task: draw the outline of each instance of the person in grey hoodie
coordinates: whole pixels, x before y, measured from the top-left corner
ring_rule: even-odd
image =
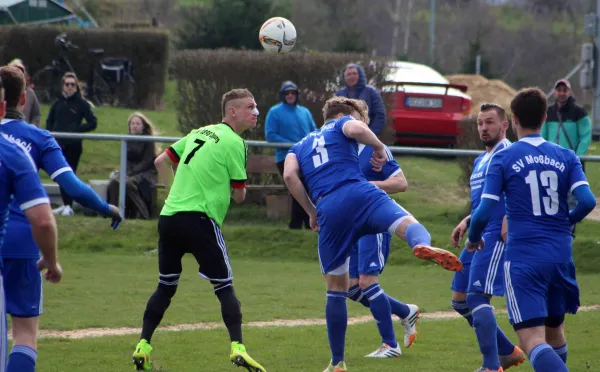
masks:
[[[336,96],[341,96],[349,98],[362,100],[366,102],[369,110],[370,128],[375,134],[379,136],[385,127],[386,123],[386,110],[382,99],[378,91],[374,87],[367,85],[365,72],[361,66],[357,64],[348,64],[344,71],[344,79],[346,87],[336,92]]]
[[[291,81],[286,81],[281,85],[280,94],[281,103],[271,107],[267,115],[265,123],[265,136],[268,142],[272,142],[295,143],[299,141],[311,132],[317,130],[315,123],[310,111],[305,107],[298,104],[299,98],[299,91],[297,86]],[[301,229],[303,225],[309,229],[309,217],[299,203],[292,197],[291,220],[289,224],[289,229]],[[276,164],[281,174],[283,174],[283,168],[285,159],[288,149],[278,148],[275,150],[276,158]]]

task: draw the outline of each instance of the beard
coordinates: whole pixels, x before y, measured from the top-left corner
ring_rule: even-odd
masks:
[[[487,147],[493,147],[500,142],[500,138],[498,137],[496,138],[491,138],[485,141],[482,141],[483,145]]]

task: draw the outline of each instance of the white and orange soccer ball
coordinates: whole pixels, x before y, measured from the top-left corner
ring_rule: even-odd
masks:
[[[293,48],[296,42],[297,36],[295,27],[290,21],[282,17],[273,17],[265,22],[260,28],[259,37],[260,43],[267,52],[280,54],[290,52]]]

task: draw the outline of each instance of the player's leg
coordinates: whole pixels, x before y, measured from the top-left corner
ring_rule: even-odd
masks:
[[[346,292],[349,282],[348,267],[349,261],[347,260],[343,264],[324,273],[327,291],[326,310],[326,321],[328,337],[332,357],[329,365],[324,372],[343,372],[347,371],[344,355],[345,353],[345,341],[347,326],[347,321]]]
[[[473,323],[471,313],[466,301],[467,291],[469,283],[469,278],[470,266],[473,254],[464,249],[463,249],[459,258],[463,264],[462,271],[455,272],[451,286],[452,294],[452,301],[451,303],[454,310],[467,320],[468,324],[472,327]]]
[[[506,261],[504,266],[506,295],[509,319],[518,336],[520,348],[529,355],[530,362],[536,372],[543,371],[563,372],[568,371],[565,364],[546,341],[545,334],[545,324],[548,313],[547,303],[549,286],[552,279],[552,264],[529,264]]]
[[[5,292],[7,313],[12,316],[12,324],[13,346],[8,357],[7,372],[34,372],[37,360],[37,334],[40,316],[43,310],[42,301],[42,279],[37,266],[37,259],[7,259],[4,264],[5,281],[6,285]]]
[[[566,313],[576,313],[580,303],[578,282],[577,284],[575,266],[573,262],[557,265],[555,279],[551,282],[548,300],[548,309],[549,315],[545,322],[546,330],[546,340],[566,365],[567,359],[568,348],[564,330],[564,321]]]
[[[483,357],[483,367],[496,371],[500,365],[505,369],[525,362],[525,354],[510,341],[498,326],[490,301],[493,296],[504,296],[504,243],[499,234],[487,234],[483,237],[488,246],[485,250],[476,252],[473,256],[470,268],[467,301],[473,320],[473,325]]]
[[[367,221],[368,229],[367,233],[378,233],[387,231],[396,235],[407,242],[412,249],[415,256],[422,259],[430,260],[450,271],[460,271],[462,267],[460,260],[452,253],[443,249],[431,247],[431,236],[425,227],[421,224],[407,211],[383,192],[372,191],[373,196],[372,201],[372,208]]]
[[[350,256],[349,267],[349,281],[348,298],[353,301],[361,303],[363,306],[368,307],[370,306],[368,299],[364,295],[362,291],[359,286],[358,254],[358,244],[355,244],[352,249]]]
[[[564,332],[564,316],[558,316],[556,317],[550,317],[546,319],[545,327],[546,338],[546,342],[552,347],[555,352],[561,359],[566,365],[567,361],[568,348],[566,338]]]
[[[0,271],[0,372],[5,372],[5,362],[7,359],[8,338],[7,331],[7,325],[5,303],[4,285],[2,275]]]
[[[158,244],[158,256],[159,278],[157,288],[148,300],[143,318],[143,326],[139,342],[133,354],[133,362],[138,370],[152,370],[152,365],[150,359],[150,354],[152,350],[151,341],[153,334],[160,323],[176,292],[182,270],[181,260],[184,253],[182,249],[184,243],[178,234],[181,231],[185,231],[186,226],[178,226],[182,221],[176,216],[160,216],[158,224],[159,241]]]
[[[210,281],[213,286],[215,294],[221,305],[221,312],[223,321],[229,333],[231,345],[230,361],[234,364],[243,367],[252,372],[265,372],[264,368],[247,353],[242,337],[242,318],[241,303],[238,299],[234,289],[233,280],[233,275],[224,238],[219,226],[211,219],[202,214],[195,214],[189,218],[194,222],[197,237],[190,239],[188,251],[194,255],[199,265],[199,275]]]

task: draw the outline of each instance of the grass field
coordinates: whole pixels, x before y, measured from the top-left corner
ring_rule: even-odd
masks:
[[[146,301],[157,284],[156,221],[127,220],[117,231],[110,230],[108,219],[77,217],[59,217],[60,257],[65,273],[63,282],[58,285],[45,285],[45,312],[41,321],[42,332],[56,336],[41,340],[38,371],[131,371],[130,357],[138,338],[136,328],[140,328]],[[234,272],[236,290],[243,305],[244,322],[324,318],[325,291],[317,260],[317,236],[309,231],[288,231],[285,220],[267,220],[264,206],[245,205],[231,207],[223,229]],[[420,324],[418,343],[399,360],[372,361],[362,358],[380,343],[374,322],[349,326],[348,334],[347,359],[352,371],[379,371],[390,370],[433,371],[442,369],[473,370],[479,366],[480,359],[474,334],[462,319],[426,320]],[[467,198],[466,188],[459,184],[460,169],[455,160],[404,156],[398,158],[409,183],[409,190],[395,198],[428,227],[435,245],[449,249],[449,233],[464,215]],[[284,370],[311,371],[322,370],[328,362],[327,334],[323,325],[293,327],[247,327],[244,332],[249,351],[271,372]],[[413,258],[406,244],[394,239],[388,266],[380,280],[387,293],[405,301],[418,304],[426,314],[441,311],[451,312],[449,288],[452,274],[428,263]],[[228,348],[226,330],[218,329],[158,333],[153,340],[156,370],[166,372],[236,370],[227,362]],[[197,266],[191,257],[185,257],[184,271],[177,294],[162,324],[172,326],[201,322],[220,324],[220,306],[208,283],[197,276]],[[600,254],[600,222],[586,220],[579,226],[574,248],[583,305],[600,305]],[[589,311],[568,318],[569,364],[571,371],[600,371],[600,358],[593,348],[600,338],[597,333],[600,311]],[[86,141],[79,174],[85,180],[106,178],[119,164],[119,143]],[[146,112],[163,136],[178,136],[177,119],[173,107],[174,85],[168,84],[167,107],[163,112]],[[125,133],[129,110],[96,108],[99,123],[97,133]],[[125,330],[127,335],[77,339],[57,338],[57,331],[72,331],[101,328],[118,329],[133,327],[135,331]],[[588,178],[596,194],[600,194],[600,163],[589,163],[587,167]],[[349,317],[368,316],[368,310],[348,301]],[[514,341],[514,336],[504,314],[499,316],[499,322]],[[600,146],[594,142],[589,151],[600,156]],[[496,309],[505,308],[504,299],[494,299]],[[533,371],[528,364],[514,371]],[[49,108],[44,105],[42,117]]]

